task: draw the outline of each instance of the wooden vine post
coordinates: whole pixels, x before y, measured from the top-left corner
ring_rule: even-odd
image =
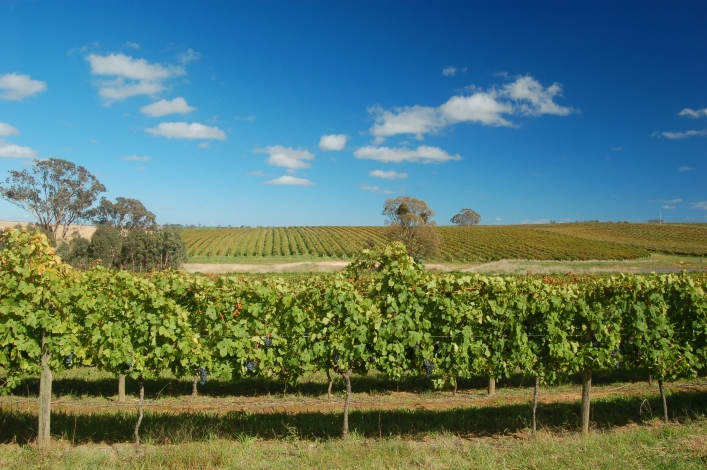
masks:
[[[348,437],[349,429],[349,411],[351,395],[351,383],[350,376],[352,371],[350,369],[341,374],[344,379],[346,387],[346,394],[344,408],[342,439],[346,439]]]
[[[582,434],[587,435],[589,431],[590,409],[590,396],[591,388],[592,370],[584,370],[583,375],[582,397],[581,410],[581,418]]]
[[[52,382],[52,373],[49,365],[50,355],[45,342],[45,333],[42,333],[42,340],[41,369],[40,380],[39,403],[37,447],[41,450],[45,450],[49,449],[51,440],[50,433],[51,402]]]
[[[494,376],[490,376],[488,382],[488,395],[494,395],[496,392],[496,381]]]
[[[138,415],[138,419],[134,431],[135,449],[136,453],[139,453],[140,445],[139,430],[143,417],[144,384],[142,377],[139,377],[139,392]]]
[[[540,383],[540,379],[537,375],[535,378],[534,391],[533,407],[532,418],[532,432],[534,435],[537,431],[537,427],[536,414],[538,403],[539,389]]]
[[[118,402],[123,403],[126,401],[125,382],[125,374],[119,374],[118,377]]]

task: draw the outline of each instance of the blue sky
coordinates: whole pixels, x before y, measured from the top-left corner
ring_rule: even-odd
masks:
[[[109,189],[105,196],[137,198],[157,215],[158,222],[215,225],[381,225],[384,199],[405,194],[426,200],[442,226],[464,206],[477,210],[485,224],[515,224],[554,220],[646,221],[661,214],[666,221],[707,221],[707,4],[703,2],[405,2],[401,1],[217,2],[65,2],[0,0],[0,177],[4,180],[8,170],[26,168],[34,158],[63,158],[87,167]],[[0,201],[0,220],[28,220],[27,213],[5,201]]]

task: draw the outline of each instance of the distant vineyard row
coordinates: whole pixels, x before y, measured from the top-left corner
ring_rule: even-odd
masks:
[[[707,225],[636,224],[620,223],[575,223],[521,226],[438,227],[443,239],[440,261],[491,261],[503,259],[564,260],[580,260],[633,259],[646,256],[651,252],[660,252],[693,255],[707,254]],[[336,226],[324,227],[312,227],[214,228],[180,230],[191,258],[242,258],[255,257],[352,258],[367,246],[385,244],[385,227]]]

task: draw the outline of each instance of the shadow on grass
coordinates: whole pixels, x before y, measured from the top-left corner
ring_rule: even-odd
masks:
[[[279,381],[257,377],[233,381],[215,380],[208,380],[206,384],[198,387],[199,395],[213,397],[276,395],[284,393],[315,397],[319,397],[326,393],[327,386],[323,372],[317,380],[305,380],[293,387]],[[71,371],[75,377],[58,377],[53,380],[52,393],[56,396],[65,396],[108,397],[117,395],[117,378],[90,377],[91,369],[86,369],[84,374],[77,370]],[[357,393],[383,393],[395,391],[419,393],[434,390],[431,380],[425,379],[423,375],[412,375],[401,381],[394,381],[381,374],[373,372],[366,375],[353,375],[352,380],[352,392]],[[166,378],[144,380],[146,397],[191,395],[192,383],[189,379]],[[641,370],[612,370],[594,371],[592,381],[594,385],[606,385],[618,383],[647,381],[648,374]],[[499,391],[505,388],[532,388],[535,379],[519,374],[514,374],[510,377],[500,379],[496,385]],[[27,378],[12,393],[17,396],[38,396],[39,386],[39,378]],[[469,379],[458,379],[459,390],[484,389],[488,386],[488,377],[474,377]],[[137,381],[126,378],[126,394],[136,396],[139,390]],[[565,383],[582,385],[582,374],[566,378]],[[339,375],[333,374],[335,382],[335,390],[341,391],[344,383]]]
[[[141,429],[141,439],[148,443],[163,444],[206,440],[218,437],[240,439],[252,437],[263,439],[291,438],[308,439],[337,439],[341,435],[342,417],[341,412],[325,413],[320,412],[292,414],[283,413],[259,414],[244,412],[232,412],[227,414],[151,412],[147,411]],[[392,437],[421,438],[428,434],[450,433],[464,437],[476,437],[509,434],[529,429],[532,404],[514,404],[510,405],[460,408],[436,411],[420,410],[386,410],[354,411],[350,413],[349,422],[351,431],[365,437]],[[119,412],[81,414],[60,412],[51,414],[52,435],[74,443],[101,442],[127,442],[132,441],[137,412]],[[635,423],[643,423],[661,415],[662,410],[659,396],[646,399],[635,397],[619,397],[593,400],[590,420],[597,429],[608,429]],[[0,414],[0,443],[28,443],[36,438],[37,418],[35,414],[1,409]],[[579,423],[580,403],[539,404],[538,419],[540,427],[552,432],[576,431]],[[669,396],[668,403],[671,421],[685,421],[704,417],[707,412],[707,395],[703,392],[677,392]]]

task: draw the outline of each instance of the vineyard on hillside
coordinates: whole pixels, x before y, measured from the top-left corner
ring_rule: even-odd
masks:
[[[586,223],[565,224],[459,227],[438,227],[443,239],[439,261],[484,262],[507,259],[558,260],[610,260],[633,259],[648,256],[650,252],[670,253],[700,256],[707,253],[707,225],[701,224],[682,225],[670,224]],[[217,228],[182,229],[180,233],[186,244],[190,259],[219,260],[226,258],[242,261],[254,257],[286,257],[351,259],[364,248],[385,243],[385,227],[335,226],[309,227]]]

